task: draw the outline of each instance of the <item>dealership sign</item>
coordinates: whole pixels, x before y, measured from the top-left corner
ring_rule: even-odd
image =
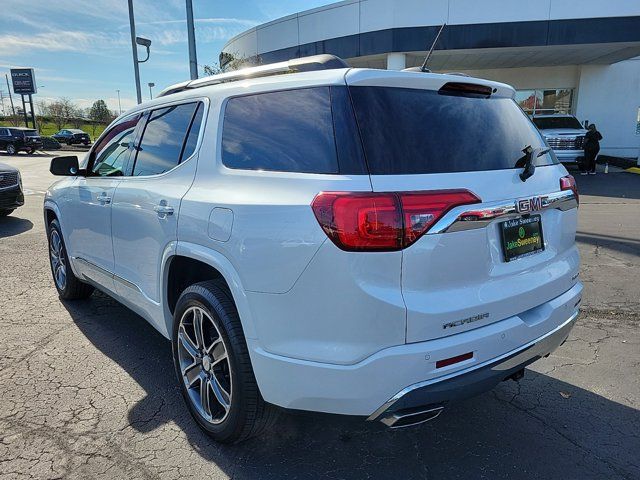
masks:
[[[37,93],[34,71],[32,68],[18,68],[16,69],[11,69],[11,75],[14,93],[17,94],[28,95]]]

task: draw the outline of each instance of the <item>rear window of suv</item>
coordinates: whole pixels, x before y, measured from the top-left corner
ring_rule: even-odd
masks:
[[[448,95],[429,90],[389,87],[358,86],[349,87],[369,169],[372,175],[444,173],[493,170],[514,168],[525,147],[545,147],[544,141],[535,127],[511,98],[478,98]],[[538,158],[536,165],[546,165],[558,162],[551,152]]]

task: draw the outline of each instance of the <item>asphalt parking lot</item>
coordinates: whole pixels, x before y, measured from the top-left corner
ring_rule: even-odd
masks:
[[[585,285],[583,312],[568,341],[553,355],[531,366],[523,380],[506,382],[487,394],[449,407],[437,420],[414,428],[392,431],[360,419],[314,414],[287,414],[273,432],[238,446],[220,446],[211,442],[192,422],[175,383],[169,343],[139,317],[100,293],[85,301],[61,304],[51,281],[41,208],[45,189],[54,179],[48,172],[48,155],[0,156],[0,160],[22,169],[27,204],[0,223],[0,478],[254,478],[295,479],[318,478],[433,479],[464,478],[565,479],[640,478],[640,275],[640,176],[620,171],[577,179],[582,193],[578,239],[583,263],[581,278]]]

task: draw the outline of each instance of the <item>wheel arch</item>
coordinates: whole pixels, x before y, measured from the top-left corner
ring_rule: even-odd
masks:
[[[53,219],[57,219],[60,224],[62,229],[61,215],[60,211],[56,203],[50,200],[45,200],[43,209],[43,213],[46,230],[48,234],[48,227]]]
[[[163,300],[166,326],[169,336],[173,330],[173,311],[180,293],[188,286],[197,282],[219,278],[225,282],[238,311],[245,338],[257,338],[255,327],[249,307],[245,292],[237,272],[229,260],[222,254],[208,247],[179,241],[177,247],[173,255],[166,259],[163,269]]]

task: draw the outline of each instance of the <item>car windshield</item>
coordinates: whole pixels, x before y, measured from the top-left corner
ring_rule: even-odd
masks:
[[[534,117],[533,121],[537,127],[541,130],[552,129],[583,129],[583,127],[578,120],[574,117]]]
[[[37,131],[35,130],[24,130],[24,135],[28,137],[35,137],[39,136]]]
[[[541,135],[523,112],[511,98],[474,98],[448,95],[429,90],[389,87],[358,86],[350,88],[356,117],[361,133],[367,163],[372,175],[421,174],[494,170],[516,168],[516,163],[523,155],[523,148],[528,145],[535,149],[545,146]],[[548,165],[557,162],[552,152],[536,159],[536,165]]]

